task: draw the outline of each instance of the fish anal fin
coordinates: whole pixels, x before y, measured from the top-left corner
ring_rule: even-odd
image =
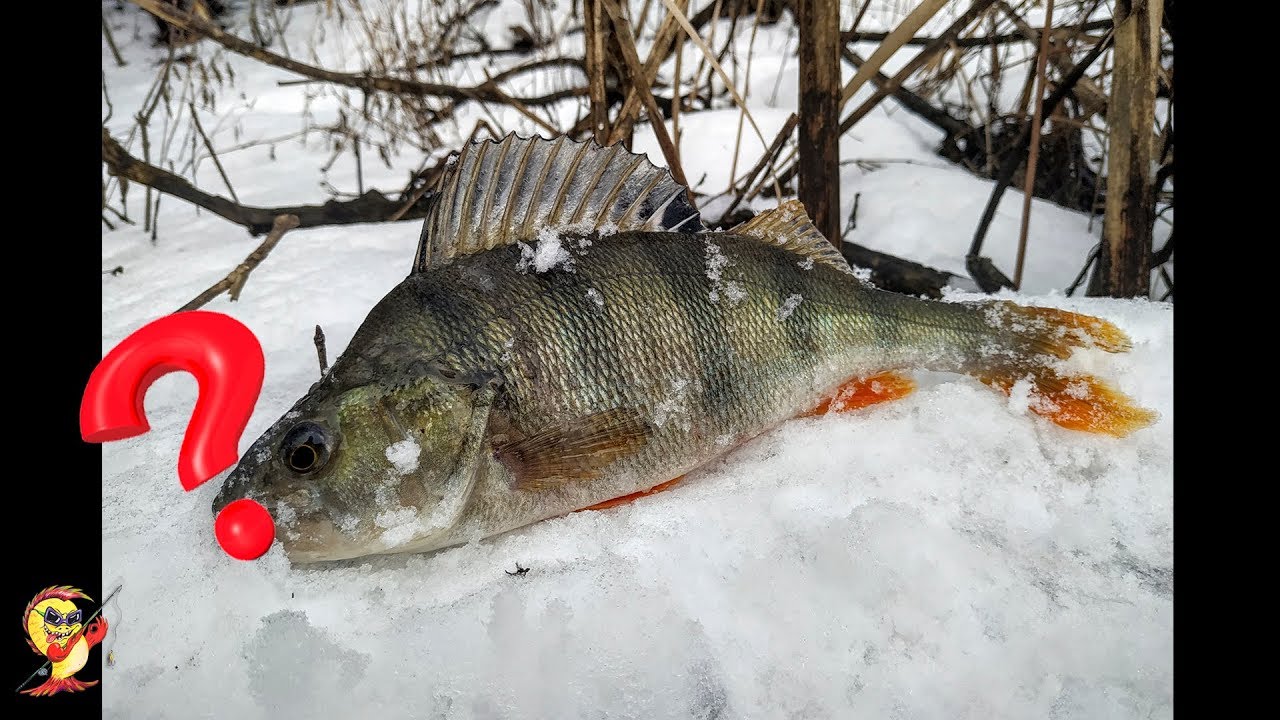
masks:
[[[598,479],[609,465],[642,449],[649,441],[652,429],[637,410],[623,408],[604,411],[553,425],[513,441],[498,443],[494,449],[495,456],[507,469],[514,480],[516,489],[529,490],[550,488],[565,482]]]
[[[829,412],[849,412],[883,402],[891,401],[905,397],[915,389],[915,383],[911,378],[894,372],[886,372],[868,377],[859,377],[848,380],[833,393],[811,410],[801,414],[799,417],[808,417],[827,414]]]
[[[603,510],[623,505],[629,504],[643,497],[657,493],[670,488],[679,483],[686,476],[682,475],[671,480],[659,484],[647,490],[641,491],[598,503],[582,509],[578,511]]]
[[[1049,368],[1037,368],[1032,370],[987,371],[977,376],[981,381],[1009,394],[1020,380],[1030,379],[1034,387],[1028,405],[1031,411],[1067,429],[1123,437],[1152,424],[1159,418],[1156,412],[1139,406],[1131,399],[1102,380],[1089,375],[1063,376]]]
[[[789,200],[781,203],[775,208],[761,213],[728,231],[732,234],[750,237],[788,250],[802,257],[852,275],[853,270],[843,256],[813,224],[800,200]]]

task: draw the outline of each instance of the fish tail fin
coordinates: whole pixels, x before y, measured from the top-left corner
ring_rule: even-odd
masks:
[[[1047,367],[1017,369],[1008,366],[977,373],[978,379],[1011,395],[1018,381],[1031,380],[1032,390],[1028,405],[1030,410],[1064,428],[1123,437],[1154,423],[1159,415],[1153,411],[1139,406],[1130,398],[1100,379],[1089,375],[1064,376]]]
[[[1054,308],[1020,306],[1008,301],[981,303],[987,319],[993,326],[1016,336],[1023,351],[1012,356],[997,354],[975,364],[971,373],[983,382],[1011,395],[1019,381],[1029,380],[1031,384],[1030,410],[1064,428],[1122,437],[1155,423],[1158,413],[1138,405],[1130,398],[1101,379],[1087,374],[1065,375],[1049,366],[1050,358],[1066,359],[1075,348],[1092,347],[1111,353],[1126,352],[1132,348],[1132,341],[1119,327],[1104,319]]]
[[[1093,347],[1111,353],[1127,352],[1132,349],[1132,342],[1125,332],[1109,321],[1096,317],[1055,308],[1024,306],[1008,301],[992,301],[979,304],[985,312],[987,320],[995,327],[1015,333],[1030,341],[1036,350],[1065,359],[1078,347]]]

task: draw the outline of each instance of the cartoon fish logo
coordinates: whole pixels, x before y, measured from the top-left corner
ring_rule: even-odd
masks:
[[[28,603],[23,616],[23,627],[28,637],[28,643],[33,651],[45,657],[52,666],[48,680],[36,687],[18,692],[35,696],[46,696],[66,691],[71,692],[80,691],[96,685],[98,681],[81,682],[73,676],[86,666],[91,647],[100,643],[107,633],[108,625],[106,618],[97,612],[85,619],[83,609],[76,606],[75,600],[93,601],[84,591],[70,586],[52,586],[40,592]]]

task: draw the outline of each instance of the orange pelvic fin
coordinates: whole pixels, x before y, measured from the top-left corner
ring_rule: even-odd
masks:
[[[647,490],[630,494],[617,498],[601,502],[579,510],[579,511],[596,510],[602,510],[623,505],[628,504],[642,497],[653,494],[669,488],[675,485],[686,476],[683,475],[655,486]]]
[[[1100,379],[1087,375],[1064,377],[1049,369],[1040,368],[1020,373],[1012,372],[995,375],[988,373],[980,377],[982,381],[1009,394],[1017,381],[1029,377],[1035,385],[1028,408],[1063,428],[1122,437],[1153,423],[1159,417],[1156,412],[1138,406],[1129,398]]]
[[[869,377],[852,379],[841,385],[833,395],[808,412],[803,413],[798,417],[808,417],[825,414],[831,411],[838,412],[848,412],[882,402],[899,399],[911,393],[915,387],[914,382],[908,377],[892,372],[885,372]]]

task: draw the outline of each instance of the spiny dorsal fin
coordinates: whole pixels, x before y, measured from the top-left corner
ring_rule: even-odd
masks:
[[[540,137],[524,138],[511,134],[500,141],[488,140],[469,143],[443,174],[424,225],[413,269],[415,274],[454,257],[535,239],[541,229],[597,230],[608,224],[622,230],[673,231],[699,232],[704,230],[698,211],[689,204],[685,188],[675,181],[667,170],[653,166],[644,155],[633,154],[618,144],[604,149],[592,141],[578,142],[561,136],[551,141]]]
[[[776,208],[762,212],[751,219],[729,230],[731,234],[742,235],[758,239],[785,249],[807,258],[812,258],[814,262],[825,264],[852,275],[854,271],[837,249],[813,226],[802,203],[798,200],[789,200],[779,204]]]

